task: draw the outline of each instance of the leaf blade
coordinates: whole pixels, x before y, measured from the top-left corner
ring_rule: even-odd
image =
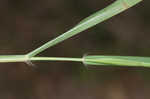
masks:
[[[84,59],[84,63],[88,65],[101,65],[101,64],[105,65],[109,65],[122,66],[139,66],[150,67],[150,58],[148,57],[143,57],[129,56],[100,56],[96,55],[94,56],[90,55],[92,56],[85,56]]]

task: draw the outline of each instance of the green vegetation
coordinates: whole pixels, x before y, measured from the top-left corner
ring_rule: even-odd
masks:
[[[150,67],[150,58],[146,57],[142,57],[124,56],[102,56],[98,55],[92,56],[86,56],[82,58],[74,58],[56,57],[36,57],[36,55],[47,49],[77,34],[91,27],[95,26],[95,25],[104,21],[120,13],[142,1],[143,0],[116,0],[115,2],[111,4],[107,7],[97,12],[86,18],[80,22],[74,27],[68,31],[59,36],[43,45],[27,54],[23,55],[6,55],[0,56],[0,62],[18,62],[37,61],[70,61],[83,62],[84,64],[91,65],[107,65],[126,66],[139,66]]]

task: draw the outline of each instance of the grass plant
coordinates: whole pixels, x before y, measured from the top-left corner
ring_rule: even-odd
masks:
[[[81,58],[77,58],[61,57],[39,57],[35,56],[37,55],[48,48],[49,48],[73,36],[78,34],[83,31],[96,25],[120,13],[142,1],[143,0],[116,0],[116,1],[109,5],[105,8],[97,12],[86,18],[80,22],[74,27],[68,31],[57,37],[44,44],[38,48],[24,55],[6,55],[0,56],[0,62],[19,62],[38,61],[68,61],[83,62],[84,64],[91,65],[96,65],[100,66],[101,65],[105,65],[126,66],[137,66],[150,67],[150,58],[148,57],[143,57],[125,56],[103,56],[99,55],[89,56],[85,56]]]

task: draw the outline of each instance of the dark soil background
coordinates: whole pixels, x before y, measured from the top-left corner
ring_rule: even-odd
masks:
[[[150,68],[115,67],[113,66],[108,67],[100,66],[101,67],[85,66],[81,63],[67,62],[33,62],[34,66],[30,66],[25,63],[0,63],[0,99],[150,99],[150,76]],[[84,18],[97,11],[105,7],[115,0],[0,0],[0,55],[13,54],[22,54],[27,53],[59,35],[71,28]],[[150,56],[150,20],[149,15],[150,5],[150,0],[143,0],[143,2],[112,18],[65,41],[41,53],[40,56],[52,56],[75,57],[81,57],[86,54],[113,55],[145,56]]]

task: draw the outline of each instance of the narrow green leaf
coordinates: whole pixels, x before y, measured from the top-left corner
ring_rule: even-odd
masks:
[[[107,7],[102,10],[99,11],[85,19],[75,26],[75,27],[61,35],[54,39],[50,41],[38,48],[27,54],[30,57],[32,57],[38,54],[46,49],[51,47],[71,37],[91,27],[95,26],[95,25],[104,21],[112,17],[112,16],[116,15],[133,6],[143,0],[118,0],[116,1]]]
[[[84,63],[88,65],[109,65],[124,66],[137,66],[150,67],[150,58],[148,57],[141,57],[127,56],[100,56],[97,55],[93,56],[85,56],[84,59]]]

